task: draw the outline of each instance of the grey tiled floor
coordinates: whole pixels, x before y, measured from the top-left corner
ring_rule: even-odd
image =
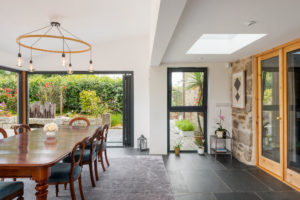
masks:
[[[244,165],[235,159],[231,160],[229,156],[218,156],[217,160],[215,161],[213,156],[208,155],[200,156],[195,153],[183,153],[177,158],[173,153],[163,157],[164,161],[176,200],[257,200],[296,200],[300,199],[300,193],[294,190],[270,175],[259,169],[257,167]]]

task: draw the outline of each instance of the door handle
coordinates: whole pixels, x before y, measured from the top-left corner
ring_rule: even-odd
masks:
[[[283,119],[279,116],[275,119],[280,120],[281,120]]]

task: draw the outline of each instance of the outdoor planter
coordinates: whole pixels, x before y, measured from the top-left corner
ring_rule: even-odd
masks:
[[[200,148],[197,149],[199,150],[197,150],[199,155],[203,155],[204,153],[204,147]]]
[[[186,137],[193,137],[194,135],[194,131],[182,131],[181,129],[180,134],[181,136]]]
[[[180,155],[180,148],[174,148],[175,155],[178,156]]]

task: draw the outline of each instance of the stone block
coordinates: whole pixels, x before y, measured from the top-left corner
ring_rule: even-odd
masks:
[[[243,144],[247,146],[252,146],[252,135],[250,131],[248,130],[249,131],[245,130],[239,130],[238,133],[238,141]]]
[[[238,128],[239,127],[239,123],[238,120],[233,120],[233,126],[234,128]]]

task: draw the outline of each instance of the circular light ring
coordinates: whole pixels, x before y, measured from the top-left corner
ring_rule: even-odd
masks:
[[[47,52],[56,53],[81,53],[90,51],[92,47],[90,44],[84,41],[68,37],[59,36],[51,35],[21,35],[23,36],[19,36],[16,40],[17,44],[18,44],[23,47],[34,50]],[[86,46],[87,46],[87,48],[82,50],[67,51],[63,51],[51,50],[38,48],[29,46],[21,43],[21,40],[26,38],[52,38],[66,40],[75,42],[80,43]]]

